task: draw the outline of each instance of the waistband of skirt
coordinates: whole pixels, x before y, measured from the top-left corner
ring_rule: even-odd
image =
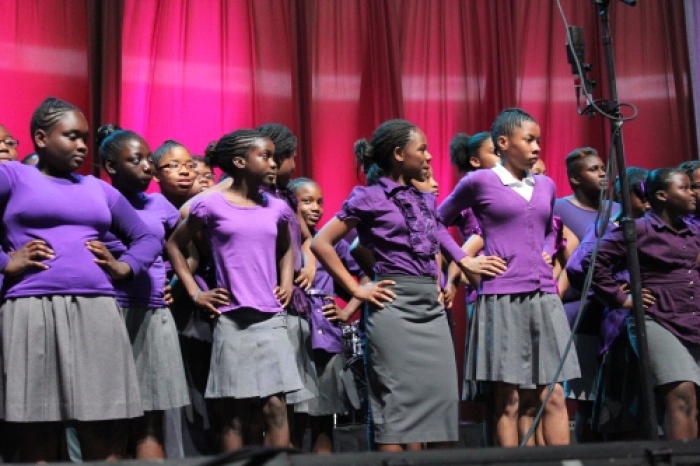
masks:
[[[391,280],[397,283],[418,284],[429,284],[436,285],[437,281],[437,277],[433,276],[424,276],[402,275],[377,275],[374,281],[387,280]]]

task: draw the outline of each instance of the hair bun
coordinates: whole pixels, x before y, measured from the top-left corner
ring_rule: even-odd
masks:
[[[361,165],[364,173],[366,173],[370,166],[374,163],[373,149],[372,145],[365,139],[363,138],[357,141],[356,141],[353,148],[355,155],[357,163]]]
[[[109,123],[111,124],[106,124],[99,127],[96,133],[95,137],[97,148],[101,146],[103,141],[108,137],[118,131],[122,130],[122,128],[116,125]]]

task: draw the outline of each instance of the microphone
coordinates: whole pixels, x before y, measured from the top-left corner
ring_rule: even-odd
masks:
[[[582,72],[584,70],[585,45],[583,33],[583,28],[576,26],[568,26],[568,31],[566,48],[568,61],[572,68],[572,72],[578,81],[581,77],[579,74],[579,66]]]

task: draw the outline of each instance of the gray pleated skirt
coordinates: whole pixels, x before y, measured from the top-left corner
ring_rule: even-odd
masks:
[[[318,378],[313,358],[313,351],[311,345],[309,321],[292,310],[287,312],[286,319],[288,338],[292,345],[294,358],[294,366],[298,372],[303,385],[303,389],[288,394],[286,398],[287,404],[294,405],[294,412],[308,413],[309,409],[309,401],[318,396]]]
[[[286,394],[302,389],[302,384],[294,360],[293,350],[288,338],[284,313],[272,314],[249,309],[240,309],[222,314],[216,322],[213,334],[213,345],[209,375],[205,394],[205,398],[260,398],[282,393]]]
[[[344,368],[345,358],[343,354],[328,353],[322,350],[315,350],[313,353],[317,379],[317,387],[318,395],[314,398],[308,401],[308,414],[312,416],[326,416],[336,414],[344,414],[347,410],[344,402],[346,395],[342,377]]]
[[[526,294],[502,295],[479,295],[473,323],[470,327],[469,347],[465,375],[466,380],[501,382],[519,385],[545,385],[551,383],[562,356],[570,333],[568,322],[560,298],[553,294],[537,292]],[[579,363],[573,346],[556,381],[563,381],[580,377]]]
[[[4,366],[5,420],[13,422],[45,422],[75,420],[86,421],[132,418],[143,415],[131,347],[122,315],[114,298],[99,296],[95,297],[66,295],[9,299],[2,306],[2,357]]]
[[[455,354],[445,311],[438,301],[438,294],[435,280],[430,278],[405,276],[386,276],[378,278],[394,280],[397,284],[391,288],[397,296],[393,302],[384,304],[382,309],[375,308],[368,311],[366,330],[368,346],[368,377],[372,415],[375,428],[375,442],[385,444],[454,441],[458,440],[458,386]]]
[[[158,411],[181,407],[189,404],[189,397],[177,331],[170,309],[166,308],[147,309],[143,308],[122,308],[122,313],[124,317],[131,342],[132,348],[140,390],[143,411]]]
[[[694,345],[683,341],[649,316],[645,316],[646,329],[649,354],[649,365],[651,373],[655,387],[671,383],[689,381],[700,387],[700,345]],[[638,354],[634,321],[631,317],[627,319],[630,338],[633,347]]]

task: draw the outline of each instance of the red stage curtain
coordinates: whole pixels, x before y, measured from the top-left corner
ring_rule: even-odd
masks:
[[[110,121],[143,134],[153,149],[166,139],[178,139],[196,153],[202,153],[208,142],[231,130],[275,121],[288,125],[300,138],[297,174],[316,178],[324,189],[328,219],[358,181],[351,149],[355,139],[371,136],[372,130],[384,119],[402,117],[412,120],[426,132],[443,198],[457,181],[447,155],[449,142],[457,131],[472,133],[489,129],[496,114],[504,107],[521,106],[542,124],[543,156],[562,196],[570,192],[562,160],[571,149],[588,144],[605,153],[610,127],[601,117],[589,119],[577,116],[572,74],[565,55],[565,30],[554,1],[528,0],[233,0],[108,0],[102,4],[67,0],[0,0],[5,24],[0,30],[2,120],[22,141],[21,154],[31,152],[27,132],[31,111],[46,94],[65,98],[89,112],[88,53],[87,5],[101,7],[104,24],[102,40],[103,54],[92,54],[92,64],[100,60],[99,107],[102,123]],[[620,100],[637,105],[640,116],[623,127],[628,164],[650,168],[668,166],[697,157],[697,150],[683,0],[640,0],[634,9],[613,0],[611,4],[612,27]],[[584,27],[588,61],[594,65],[591,75],[598,80],[595,97],[605,96],[606,80],[597,13],[593,1],[560,0],[570,23]],[[459,309],[455,344],[460,361],[465,316]]]
[[[88,70],[88,41],[87,2],[71,0],[39,1],[25,0],[21,1],[0,0],[0,9],[3,24],[0,29],[0,124],[7,126],[11,133],[20,140],[19,156],[24,157],[34,151],[30,135],[29,126],[33,111],[45,97],[52,96],[66,100],[81,108],[89,119],[90,113]],[[89,158],[81,171],[88,174],[91,170]]]

